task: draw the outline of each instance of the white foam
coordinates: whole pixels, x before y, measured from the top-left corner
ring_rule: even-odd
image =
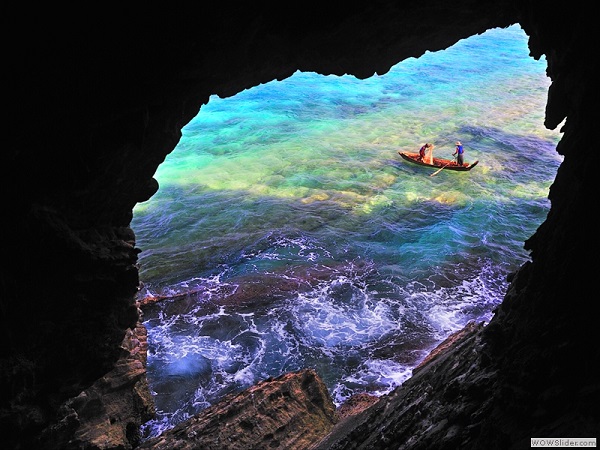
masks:
[[[342,379],[333,389],[333,396],[335,404],[338,406],[354,394],[358,392],[366,392],[372,395],[379,396],[387,394],[397,387],[401,385],[412,376],[412,368],[408,366],[386,359],[367,359],[362,363],[358,369]]]

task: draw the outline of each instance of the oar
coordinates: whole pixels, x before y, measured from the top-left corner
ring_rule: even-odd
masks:
[[[449,162],[435,172],[430,175],[430,177],[434,176],[443,170],[444,168],[450,164],[451,164],[451,161]]]

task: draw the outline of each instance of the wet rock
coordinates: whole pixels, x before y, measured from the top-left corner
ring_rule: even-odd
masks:
[[[91,386],[61,405],[56,422],[46,430],[41,439],[41,447],[47,450],[92,449],[130,449],[140,443],[139,429],[142,422],[150,419],[154,413],[154,403],[147,384],[145,367],[147,352],[147,335],[145,327],[139,324],[134,330],[128,330],[122,344],[124,356],[118,360],[113,370],[104,375]]]
[[[139,448],[147,450],[189,450],[201,448],[207,450],[240,450],[273,448],[290,449],[307,449],[330,431],[334,425],[335,407],[325,385],[313,370],[309,369],[286,374],[274,379],[267,379],[240,393],[228,396],[221,401],[159,436],[142,444]]]
[[[355,394],[338,407],[336,411],[336,417],[337,421],[341,420],[354,415],[358,414],[379,400],[379,398],[375,396],[367,394]]]

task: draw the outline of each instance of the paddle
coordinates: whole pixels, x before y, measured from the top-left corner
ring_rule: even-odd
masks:
[[[434,176],[440,172],[447,166],[452,163],[450,162],[449,162],[435,172],[431,174],[430,173],[430,177]]]

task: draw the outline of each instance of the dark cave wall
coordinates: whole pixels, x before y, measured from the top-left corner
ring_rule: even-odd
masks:
[[[151,176],[180,138],[181,130],[213,93],[225,97],[258,84],[287,77],[297,70],[334,74],[352,73],[361,79],[385,71],[403,59],[450,46],[458,40],[494,28],[520,22],[530,37],[532,56],[546,55],[551,85],[545,123],[554,128],[568,115],[564,136],[557,150],[566,157],[549,194],[553,206],[547,220],[527,242],[534,262],[521,270],[487,334],[490,351],[507,379],[519,376],[522,361],[551,370],[553,387],[564,377],[579,385],[590,385],[589,363],[599,359],[590,332],[595,305],[585,280],[593,280],[591,265],[582,262],[599,243],[592,231],[591,205],[596,204],[598,189],[593,182],[598,156],[591,143],[592,98],[598,94],[586,65],[598,39],[590,17],[575,1],[547,11],[542,2],[479,1],[475,0],[416,2],[377,1],[338,8],[310,2],[297,6],[236,5],[235,10],[203,5],[193,12],[170,8],[130,7],[99,11],[71,19],[63,10],[7,11],[7,16],[23,31],[7,44],[9,116],[4,185],[6,216],[3,225],[2,248],[5,264],[0,276],[2,332],[0,418],[10,431],[8,441],[16,447],[33,439],[52,422],[59,405],[110,370],[123,350],[119,347],[127,329],[135,327],[138,316],[133,300],[139,282],[134,234],[129,227],[133,206],[153,195],[159,187]],[[522,385],[528,389],[536,385],[536,370]],[[515,353],[524,357],[513,362]]]
[[[590,16],[576,5],[571,8],[529,9],[520,15],[520,23],[530,36],[531,55],[537,58],[545,54],[548,61],[547,73],[553,81],[548,96],[545,124],[548,128],[556,127],[566,118],[562,128],[563,136],[556,150],[565,157],[550,190],[551,210],[546,220],[524,244],[524,248],[530,251],[532,262],[521,268],[496,316],[487,330],[489,346],[498,360],[501,374],[512,380],[525,378],[523,367],[536,367],[529,379],[524,379],[521,388],[528,392],[547,396],[545,402],[559,409],[570,402],[584,401],[582,392],[594,384],[590,363],[598,360],[598,350],[592,343],[598,306],[588,280],[592,279],[595,269],[588,255],[599,250],[598,239],[593,237],[591,204],[597,202],[598,189],[593,174],[599,162],[598,152],[584,150],[592,138],[593,103],[598,94],[591,72],[585,68],[597,40],[587,32]],[[554,394],[547,392],[552,387]]]

